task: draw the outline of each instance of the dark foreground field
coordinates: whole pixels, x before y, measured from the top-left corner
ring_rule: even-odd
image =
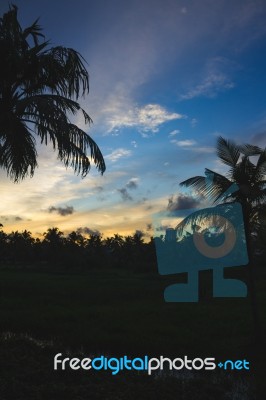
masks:
[[[262,343],[255,342],[250,308],[248,299],[211,299],[210,276],[202,276],[206,287],[201,290],[201,300],[198,304],[164,303],[163,290],[170,282],[174,283],[176,279],[166,279],[154,274],[137,274],[120,271],[101,270],[75,274],[3,269],[0,273],[1,340],[0,359],[2,370],[0,381],[1,400],[40,399],[142,399],[214,399],[250,400],[263,398],[264,364],[263,355],[265,348]],[[122,372],[114,377],[109,373],[92,373],[72,371],[57,372],[53,371],[53,356],[59,352],[76,356],[105,355],[117,357],[125,354],[134,357],[165,355],[173,358],[187,355],[193,357],[215,357],[217,361],[229,359],[245,359],[250,361],[250,371],[212,371],[190,375],[179,374],[148,377],[146,373]],[[265,272],[261,269],[257,276],[259,310],[265,333],[266,285]]]

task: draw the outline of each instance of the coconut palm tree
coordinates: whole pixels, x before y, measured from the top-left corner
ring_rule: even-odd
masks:
[[[196,176],[188,179],[180,183],[181,186],[190,187],[194,189],[202,195],[212,200],[214,204],[238,202],[242,205],[245,232],[249,262],[248,266],[249,274],[249,288],[256,333],[259,331],[259,326],[253,276],[254,266],[254,239],[256,233],[260,228],[263,220],[265,222],[266,202],[266,150],[253,145],[248,144],[240,146],[229,140],[219,137],[217,141],[217,156],[222,163],[230,168],[226,176],[220,174],[209,169],[205,169],[206,176]],[[199,222],[200,219],[205,217],[204,210],[188,217],[181,225],[182,229],[189,224]],[[234,183],[235,191],[229,189]]]
[[[50,47],[43,34],[37,20],[29,27],[23,30],[17,18],[17,7],[13,6],[0,19],[0,52],[1,64],[0,87],[0,167],[6,170],[8,176],[16,182],[24,178],[28,175],[33,176],[37,163],[37,155],[35,135],[39,138],[40,142],[46,145],[51,142],[54,150],[58,152],[58,157],[66,167],[71,166],[77,174],[84,176],[90,171],[91,159],[102,174],[105,170],[105,165],[103,157],[99,148],[89,135],[73,123],[70,118],[78,112],[82,113],[85,123],[92,122],[90,116],[82,109],[77,101],[79,97],[89,93],[89,80],[88,73],[85,67],[85,61],[77,51],[62,46]]]
[[[202,195],[213,201],[213,204],[238,202],[242,205],[249,255],[252,259],[253,254],[252,247],[252,233],[257,229],[259,222],[262,220],[261,216],[265,213],[266,203],[266,149],[262,149],[256,146],[248,144],[240,146],[229,140],[219,137],[217,141],[217,154],[220,161],[229,167],[228,173],[224,176],[216,172],[206,168],[205,171],[205,176],[196,176],[188,179],[180,183],[181,186],[190,187],[194,189]],[[229,190],[234,183],[235,190]],[[252,162],[251,157],[255,158],[256,162]]]

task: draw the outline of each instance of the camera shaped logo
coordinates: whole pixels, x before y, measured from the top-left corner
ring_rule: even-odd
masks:
[[[199,271],[212,270],[213,274],[213,297],[247,297],[247,288],[245,283],[237,279],[224,278],[224,267],[242,267],[248,264],[248,258],[242,208],[241,203],[235,202],[233,203],[225,203],[212,207],[196,210],[189,214],[183,221],[179,222],[184,215],[184,209],[173,213],[165,212],[154,215],[153,222],[158,270],[161,275],[170,275],[182,273],[187,273],[187,283],[172,284],[165,289],[164,296],[166,302],[199,302]],[[238,187],[233,184],[225,194],[233,193]]]

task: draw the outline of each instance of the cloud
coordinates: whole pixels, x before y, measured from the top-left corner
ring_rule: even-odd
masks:
[[[150,132],[154,133],[158,132],[160,126],[166,122],[179,119],[186,118],[186,116],[175,112],[170,112],[160,105],[156,104],[148,104],[141,108],[136,107],[127,111],[123,109],[124,110],[116,110],[116,114],[112,115],[108,122],[109,124],[109,133],[116,129],[125,128],[135,127],[141,132]]]
[[[120,188],[122,189],[117,189],[117,190],[120,194],[123,201],[129,201],[133,200],[133,199],[129,193],[128,192],[126,188]]]
[[[189,92],[185,94],[180,97],[182,100],[187,100],[202,96],[209,97],[215,97],[218,93],[219,92],[228,90],[234,88],[235,85],[226,75],[222,74],[211,74],[206,78],[205,78],[203,82],[195,87],[195,88],[190,90]]]
[[[169,227],[170,229],[171,225],[163,224],[164,225],[160,225],[155,228],[155,232],[159,232],[166,231]]]
[[[115,162],[119,160],[120,158],[125,157],[129,157],[131,154],[131,150],[123,149],[124,148],[119,148],[113,151],[109,154],[105,156],[105,159],[112,161],[110,162]]]
[[[191,126],[194,128],[196,126],[198,122],[196,118],[192,118],[191,122]]]
[[[168,136],[169,137],[173,137],[179,133],[180,133],[180,130],[176,129],[176,130],[171,131]]]
[[[201,202],[200,199],[196,199],[196,198],[191,196],[180,194],[175,197],[171,196],[168,200],[167,210],[173,212],[180,210],[186,210],[195,208],[199,206]]]
[[[153,228],[152,223],[148,223],[147,222],[146,229],[148,232],[152,230]]]
[[[138,114],[139,122],[141,126],[145,131],[149,131],[150,130],[154,132],[157,132],[160,125],[168,121],[185,118],[184,117],[184,116],[180,114],[176,113],[171,113],[161,106],[156,104],[149,104],[144,107],[138,111]]]
[[[23,221],[23,218],[19,216],[7,215],[5,216],[0,216],[0,221],[6,221],[4,222],[11,221],[17,221],[15,222]]]
[[[209,60],[206,65],[201,82],[194,87],[188,90],[188,92],[180,96],[180,100],[189,100],[198,97],[216,97],[219,92],[223,92],[231,89],[235,87],[235,85],[230,76],[229,76],[236,67],[233,63],[226,59],[222,57],[216,57],[216,58]]]
[[[204,146],[200,147],[196,147],[190,150],[194,150],[192,151],[198,153],[204,154],[203,153],[207,154],[209,153],[216,154],[216,149],[214,147],[208,146]]]
[[[134,233],[134,236],[136,236],[141,239],[142,238],[147,235],[146,234],[146,233],[141,230],[137,229],[136,229]]]
[[[73,206],[59,207],[52,206],[48,208],[49,213],[54,213],[52,212],[59,214],[57,215],[63,216],[70,215],[74,213],[74,208]]]
[[[129,194],[128,190],[133,190],[137,189],[138,185],[139,178],[132,178],[126,183],[125,187],[116,190],[120,193],[122,199],[124,202],[131,201],[133,200],[132,196]]]
[[[138,186],[138,178],[131,178],[126,185],[126,188],[131,189],[129,190],[136,189]]]
[[[80,227],[76,229],[77,233],[82,234],[86,234],[95,236],[99,236],[102,234],[96,229],[92,229],[88,227]]]
[[[135,148],[139,147],[138,146],[136,141],[131,141],[131,145]]]
[[[171,144],[172,143],[180,147],[188,147],[193,146],[197,143],[196,142],[195,140],[183,140],[179,141],[175,140],[171,140]]]

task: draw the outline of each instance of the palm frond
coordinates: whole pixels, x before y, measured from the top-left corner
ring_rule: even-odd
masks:
[[[45,36],[41,33],[42,27],[38,24],[39,18],[36,20],[35,20],[33,24],[29,27],[24,30],[22,34],[23,39],[25,39],[26,40],[28,36],[31,36],[34,42],[35,46],[38,46],[39,40],[39,39],[41,36],[44,40]]]
[[[266,147],[263,151],[262,149],[259,157],[260,158],[258,158],[254,174],[254,180],[256,181],[260,181],[265,178],[266,174]]]
[[[190,187],[196,190],[199,194],[203,196],[207,199],[208,197],[212,202],[216,203],[219,201],[221,201],[224,196],[224,194],[233,183],[225,177],[218,173],[206,168],[205,171],[205,177],[201,176],[192,177],[180,183],[181,186]]]
[[[224,213],[225,207],[224,203],[223,205],[218,205],[214,207],[210,207],[203,209],[201,209],[192,213],[185,218],[175,227],[178,236],[182,236],[184,231],[187,229],[191,229],[194,226],[204,226],[204,223],[208,222],[211,218],[215,223],[215,220],[219,221],[219,225],[221,225],[220,215],[221,215],[220,209],[222,208]],[[226,205],[227,209],[227,212],[229,215],[232,209],[232,203],[230,203]]]
[[[58,158],[67,166],[71,166],[76,173],[85,176],[90,169],[90,162],[93,161],[96,167],[102,174],[105,170],[105,163],[100,149],[90,136],[71,121],[71,117],[81,112],[86,124],[90,124],[92,120],[88,114],[77,101],[78,97],[83,96],[89,92],[89,78],[84,59],[76,50],[62,46],[49,47],[49,43],[41,32],[41,28],[37,20],[23,31],[17,19],[17,6],[12,6],[9,11],[0,18],[0,58],[5,60],[0,80],[0,164],[15,181],[22,179],[28,174],[33,175],[34,169],[37,165],[35,143],[31,132],[37,134],[43,144],[52,143],[54,149],[58,151]],[[20,145],[21,154],[17,151]],[[18,132],[25,138],[19,137]],[[39,42],[42,37],[43,42]]]
[[[244,156],[250,157],[251,156],[260,155],[263,150],[259,147],[254,145],[249,144],[246,144],[239,146],[239,148],[241,152]]]
[[[225,164],[231,167],[236,165],[239,159],[240,155],[240,151],[239,146],[236,145],[233,141],[224,139],[223,137],[219,137],[217,141],[217,154],[220,160]]]
[[[37,152],[35,146],[35,140],[25,125],[20,121],[14,120],[10,127],[10,130],[6,130],[1,136],[0,147],[0,166],[5,169],[8,175],[14,182],[18,182],[19,180],[24,178],[28,175],[33,176],[34,171],[37,166]]]
[[[206,178],[202,176],[197,176],[193,177],[179,183],[181,184],[178,185],[186,187],[191,187],[201,192],[202,191],[205,189],[206,181],[205,183]]]
[[[82,96],[89,92],[89,76],[84,64],[85,61],[81,55],[76,51],[70,48],[68,48],[61,46],[50,48],[49,52],[51,56],[58,64],[57,64],[61,71],[61,77],[59,86],[61,90],[63,95],[70,97],[74,97],[78,98],[81,92]]]

